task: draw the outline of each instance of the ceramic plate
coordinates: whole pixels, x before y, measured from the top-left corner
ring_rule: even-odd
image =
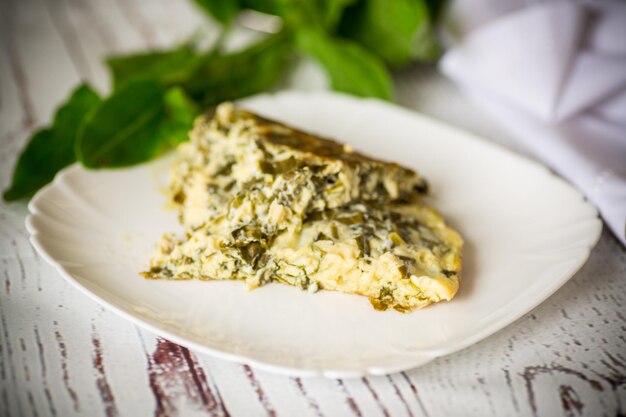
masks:
[[[104,306],[136,324],[197,351],[269,370],[295,375],[341,377],[389,373],[415,367],[471,345],[510,324],[554,293],[584,264],[602,229],[595,209],[576,190],[542,166],[464,132],[390,104],[328,93],[286,93],[258,96],[243,102],[244,106],[265,115],[314,132],[339,139],[368,154],[415,168],[429,180],[433,192],[429,200],[465,238],[464,267],[460,291],[455,299],[408,314],[375,311],[365,297],[323,291],[313,294],[276,283],[248,292],[241,282],[153,281],[140,277],[162,232],[179,231],[176,212],[166,208],[163,188],[172,157],[134,168],[94,172],[75,165],[63,171],[30,201],[27,225],[34,247],[63,277]]]

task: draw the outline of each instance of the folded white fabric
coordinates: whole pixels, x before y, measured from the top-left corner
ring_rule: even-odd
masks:
[[[455,43],[439,63],[441,70],[461,86],[465,92],[506,128],[519,143],[575,185],[596,205],[607,224],[626,247],[626,2],[601,0],[591,2],[503,0],[462,0],[452,5],[449,18],[458,31]]]

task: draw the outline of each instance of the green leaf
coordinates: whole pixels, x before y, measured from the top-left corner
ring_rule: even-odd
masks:
[[[130,165],[148,160],[155,156],[161,147],[161,143],[155,143],[156,126],[164,116],[164,109],[163,98],[165,91],[161,85],[153,81],[137,81],[124,84],[121,88],[99,106],[86,121],[79,135],[76,145],[76,154],[79,161],[87,167],[96,168],[107,166],[117,166]]]
[[[79,134],[76,149],[77,158],[86,167],[93,168],[129,166],[153,159],[181,140],[182,132],[189,130],[197,110],[179,89],[167,90],[156,81],[142,80],[127,83],[101,104],[88,118]]]
[[[167,148],[175,146],[188,139],[188,134],[196,116],[200,112],[197,106],[180,87],[172,87],[166,91],[164,98],[165,112],[165,119],[161,124],[158,134],[162,136],[162,141]]]
[[[264,13],[280,16],[290,28],[297,29],[304,25],[305,26],[331,31],[335,28],[339,21],[342,13],[345,8],[357,0],[251,0],[241,0],[242,7],[249,8]]]
[[[317,0],[316,2],[320,8],[321,12],[322,20],[325,28],[332,29],[336,27],[339,22],[343,12],[346,7],[354,3],[357,0]]]
[[[210,16],[214,18],[221,23],[225,25],[229,25],[236,15],[240,8],[239,1],[237,0],[193,0],[197,5]]]
[[[227,100],[232,100],[265,91],[274,85],[288,66],[288,59],[290,51],[288,38],[284,34],[278,33],[258,42],[241,51],[228,54],[213,52],[204,56],[201,63],[197,64],[196,71],[189,80],[181,85],[191,98],[205,107],[211,106]]]
[[[120,85],[130,81],[142,79],[150,79],[155,80],[166,86],[170,86],[179,83],[188,78],[190,71],[192,71],[197,58],[197,54],[192,46],[187,43],[177,48],[167,51],[159,51],[119,56],[115,56],[107,58],[106,63],[111,72],[114,88],[119,88]]]
[[[375,97],[387,100],[391,98],[391,79],[386,69],[379,59],[369,53],[358,44],[345,40],[330,37],[323,32],[304,29],[297,33],[297,45],[301,50],[317,59],[325,69],[330,79],[333,89],[363,97]]]
[[[12,182],[9,188],[4,192],[3,196],[6,201],[15,200],[31,196],[33,193],[52,180],[57,172],[75,161],[74,144],[81,123],[87,114],[101,102],[98,94],[88,85],[83,84],[74,91],[68,100],[57,111],[52,126],[38,131],[31,138],[21,154],[14,169]]]
[[[440,21],[441,15],[445,8],[447,1],[445,0],[425,0],[426,5],[427,5],[430,17],[432,22],[437,23]]]
[[[340,35],[356,40],[388,64],[396,67],[405,65],[416,59],[431,60],[437,57],[439,50],[432,35],[431,22],[428,6],[424,0],[396,0],[392,1],[380,0],[365,0],[347,9],[342,18],[339,28]]]
[[[281,4],[288,0],[239,0],[242,7],[247,9],[251,9],[263,13],[275,15],[280,15],[281,11]]]

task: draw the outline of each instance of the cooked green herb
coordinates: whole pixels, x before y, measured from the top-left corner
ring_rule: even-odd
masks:
[[[244,246],[240,246],[239,249],[242,258],[249,264],[255,267],[257,262],[260,257],[265,251],[260,243],[256,242],[252,242]]]
[[[146,278],[159,278],[162,276],[169,278],[173,277],[173,275],[172,271],[168,268],[164,267],[152,267],[147,273],[143,273]]]
[[[361,235],[355,238],[358,247],[363,257],[370,256],[370,252],[369,237],[364,234]]]
[[[175,203],[180,204],[184,203],[184,202],[186,198],[185,192],[181,190],[175,194],[172,198],[172,199]]]
[[[333,241],[333,239],[324,233],[320,231],[314,240],[317,242],[317,241],[324,240]]]
[[[404,239],[397,233],[393,232],[392,232],[389,234],[389,238],[393,246],[399,246],[405,243]]]
[[[413,258],[400,255],[396,255],[396,257],[402,261],[404,265],[404,271],[408,270],[405,268],[410,267],[414,267],[416,264],[416,260]]]
[[[342,214],[335,218],[338,222],[349,225],[362,224],[364,220],[364,217],[362,213],[358,212],[354,212],[350,213]]]
[[[226,176],[231,174],[233,165],[235,164],[235,160],[234,159],[230,159],[213,175],[218,176],[222,176],[222,175]]]
[[[281,174],[289,171],[298,167],[298,162],[296,161],[294,157],[290,157],[284,160],[278,161],[277,161],[273,164],[273,168],[274,174]]]
[[[386,286],[382,286],[379,294],[378,298],[369,298],[372,305],[376,310],[383,311],[388,309],[390,305],[394,303],[395,299],[394,300],[393,292],[390,288]]]

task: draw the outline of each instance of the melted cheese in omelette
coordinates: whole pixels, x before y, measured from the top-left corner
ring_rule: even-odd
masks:
[[[185,237],[164,236],[145,276],[156,279],[243,280],[250,289],[271,282],[280,282],[312,291],[323,289],[368,296],[374,307],[383,310],[391,307],[404,312],[454,297],[459,285],[462,241],[456,232],[447,227],[439,214],[418,199],[427,189],[425,181],[414,172],[401,166],[372,159],[353,151],[350,147],[305,133],[236,108],[227,103],[219,106],[213,118],[199,118],[191,135],[191,141],[178,147],[180,158],[173,170],[171,182],[172,200],[179,205],[179,218],[187,229]]]

